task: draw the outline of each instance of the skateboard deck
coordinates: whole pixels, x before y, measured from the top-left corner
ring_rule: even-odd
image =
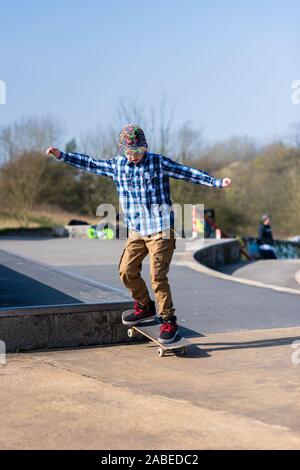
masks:
[[[186,355],[186,348],[190,343],[187,339],[180,335],[180,326],[179,329],[179,334],[174,342],[170,343],[162,343],[158,341],[158,337],[160,332],[160,326],[161,324],[158,318],[153,320],[136,325],[131,326],[127,325],[128,329],[127,333],[130,338],[132,338],[138,333],[140,333],[148,338],[159,346],[158,351],[158,355],[161,357],[165,355],[165,352],[170,351],[182,355]],[[134,309],[130,309],[123,312],[122,317],[122,322],[125,315],[134,312]]]

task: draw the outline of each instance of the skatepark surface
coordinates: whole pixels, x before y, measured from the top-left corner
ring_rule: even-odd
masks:
[[[265,283],[289,288],[300,289],[300,285],[297,279],[297,273],[300,272],[300,259],[280,259],[278,260],[267,260],[247,261],[243,261],[220,267],[218,271],[226,274],[230,274],[241,278],[259,281]]]
[[[212,277],[177,262],[184,248],[184,242],[179,239],[169,275],[178,319],[187,332],[192,345],[187,356],[179,357],[172,355],[162,358],[157,357],[157,347],[152,343],[139,343],[11,354],[7,355],[7,365],[0,365],[1,383],[2,423],[5,431],[0,438],[0,449],[232,449],[296,449],[300,448],[299,391],[300,344],[299,295]],[[88,303],[94,296],[102,295],[128,300],[128,294],[118,278],[117,267],[125,242],[120,240],[104,241],[78,239],[4,240],[0,242],[3,260],[2,269],[7,271],[12,263],[19,263],[26,258],[51,265],[51,277],[33,279],[35,289],[57,289],[56,296],[71,296],[70,304],[75,300]],[[82,292],[69,292],[67,283],[55,285],[56,276],[75,276],[78,282],[89,280],[92,284],[86,298]],[[53,292],[44,290],[36,301],[41,302],[46,294],[51,301]],[[149,286],[148,264],[145,259],[143,274]],[[17,275],[25,275],[19,270],[30,267],[19,265]],[[19,303],[25,302],[19,294]],[[7,304],[14,299],[6,297]],[[31,281],[27,279],[29,292]]]

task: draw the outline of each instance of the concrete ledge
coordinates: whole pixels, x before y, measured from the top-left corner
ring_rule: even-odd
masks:
[[[214,244],[205,245],[194,253],[194,258],[200,263],[210,268],[214,268],[219,266],[236,262],[240,260],[240,250],[241,246],[239,241],[235,239],[225,239],[221,241],[223,242],[218,241]]]
[[[278,259],[300,259],[300,243],[295,241],[289,240],[280,240],[276,239],[274,242],[274,247],[276,251],[276,255]],[[242,239],[245,244],[247,250],[250,255],[255,259],[263,259],[259,251],[259,246],[257,242],[257,238],[251,237],[243,237]]]
[[[227,281],[272,290],[292,294],[300,295],[300,290],[286,287],[278,286],[248,279],[241,278],[236,276],[223,273],[216,270],[213,268],[218,264],[214,264],[219,260],[225,260],[229,255],[229,260],[234,259],[227,250],[222,248],[223,243],[227,244],[233,241],[233,239],[228,240],[224,239],[225,240],[215,240],[215,243],[210,240],[205,240],[206,246],[196,247],[194,251],[190,250],[179,254],[177,253],[175,256],[174,264],[181,266],[188,267],[191,269],[206,275]],[[216,250],[208,251],[206,250],[214,246]],[[213,267],[209,267],[204,263],[209,263],[213,265]],[[300,275],[298,281],[300,284]]]
[[[12,352],[47,349],[109,344],[131,341],[127,336],[127,328],[121,323],[121,315],[124,310],[133,307],[133,302],[113,302],[111,303],[93,304],[63,305],[40,307],[32,307],[8,309],[0,309],[0,340],[5,342],[7,352]]]

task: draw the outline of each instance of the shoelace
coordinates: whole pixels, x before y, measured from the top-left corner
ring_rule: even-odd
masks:
[[[143,309],[139,307],[142,305],[137,301],[134,302],[134,307],[135,311],[134,314],[137,315],[143,312]]]
[[[172,332],[175,328],[176,330],[176,325],[168,322],[164,322],[161,327],[161,331]]]

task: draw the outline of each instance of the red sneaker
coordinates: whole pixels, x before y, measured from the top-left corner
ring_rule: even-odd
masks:
[[[137,301],[134,302],[134,307],[135,311],[134,312],[129,314],[124,318],[123,319],[123,323],[127,325],[135,325],[148,321],[154,320],[156,316],[155,302],[152,299],[149,304],[145,306]]]
[[[158,341],[162,343],[170,343],[175,341],[179,333],[179,331],[177,323],[177,318],[174,314],[170,319],[166,320],[162,320],[162,324],[160,328],[160,334],[158,338]]]

